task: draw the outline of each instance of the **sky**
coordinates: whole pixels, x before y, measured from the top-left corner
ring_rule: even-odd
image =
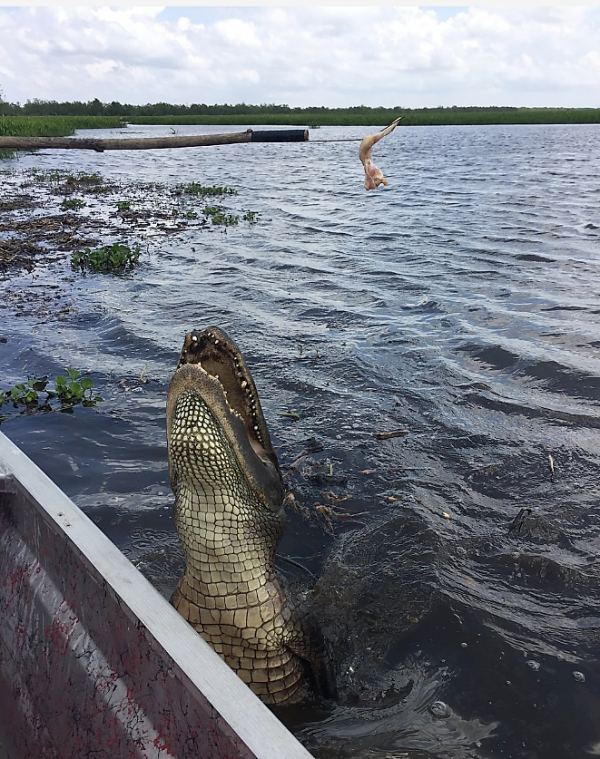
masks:
[[[100,101],[142,104],[150,102],[284,104],[294,107],[320,106],[343,107],[358,105],[413,108],[443,106],[493,105],[567,107],[600,107],[600,6],[526,6],[510,6],[285,6],[8,6],[0,5],[0,90],[6,101],[24,103],[27,99]]]

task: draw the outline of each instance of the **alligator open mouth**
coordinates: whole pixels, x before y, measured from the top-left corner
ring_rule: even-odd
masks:
[[[220,383],[226,401],[232,413],[236,414],[244,421],[249,441],[256,454],[263,460],[267,457],[273,462],[274,457],[267,427],[264,418],[253,379],[236,344],[224,331],[218,328],[208,328],[202,332],[192,331],[186,335],[177,368],[187,364],[192,364],[200,367],[209,375]]]
[[[167,407],[167,422],[171,426],[176,405],[184,393],[190,393],[202,399],[214,417],[219,430],[226,436],[240,468],[251,487],[265,498],[270,508],[275,509],[280,507],[283,496],[280,470],[253,378],[236,343],[220,328],[210,327],[202,331],[192,331],[186,334],[177,367],[169,391]]]

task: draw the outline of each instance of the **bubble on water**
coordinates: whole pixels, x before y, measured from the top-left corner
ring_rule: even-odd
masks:
[[[577,671],[573,671],[573,676],[576,681],[581,682],[585,682],[585,675],[581,672]]]
[[[540,663],[536,661],[532,660],[528,660],[526,663],[532,670],[537,671],[540,669]]]
[[[430,707],[430,711],[435,717],[440,718],[447,718],[452,714],[452,710],[450,708],[445,702],[441,701],[434,701]]]

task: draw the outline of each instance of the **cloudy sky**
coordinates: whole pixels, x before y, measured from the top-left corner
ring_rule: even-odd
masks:
[[[414,107],[444,105],[600,106],[600,7],[517,7],[341,6],[313,7],[279,6],[151,6],[0,7],[0,87],[6,100],[19,103],[31,99],[120,101],[138,104],[161,101],[176,103],[283,103],[293,106],[325,105],[332,108],[355,105]]]

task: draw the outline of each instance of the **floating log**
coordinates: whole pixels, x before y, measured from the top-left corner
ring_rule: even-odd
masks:
[[[251,132],[251,142],[286,142],[309,141],[309,130],[297,129],[287,129],[285,130],[275,130],[257,131],[247,130]]]
[[[250,142],[276,142],[309,141],[309,129],[294,129],[259,131],[248,129],[244,132],[206,135],[147,138],[103,139],[89,138],[49,137],[28,137],[8,136],[0,137],[0,149],[76,149],[103,152],[107,150],[136,150],[182,148],[188,148]]]

